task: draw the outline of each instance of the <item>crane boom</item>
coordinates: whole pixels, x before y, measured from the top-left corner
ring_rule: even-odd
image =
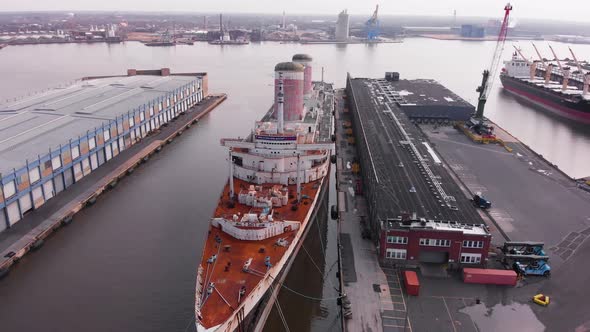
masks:
[[[584,72],[582,67],[573,51],[570,47],[568,47],[570,52],[571,53],[576,64],[579,71],[583,74]]]
[[[504,18],[502,24],[498,37],[495,50],[493,56],[491,65],[489,71],[491,76],[495,77],[498,69],[504,47],[507,34],[508,30],[509,16],[512,7],[509,2],[504,8],[505,12]],[[492,86],[493,79],[487,86],[484,92],[486,99]]]
[[[372,16],[367,20],[365,24],[367,29],[367,40],[374,40],[378,38],[379,32],[379,24],[378,13],[379,5],[376,5],[375,11],[374,12]]]
[[[559,60],[559,59],[556,54],[551,45],[549,45],[549,47],[551,51],[554,56],[555,60],[556,60],[558,65],[560,69],[560,71],[563,71],[563,68],[560,61]]]
[[[371,18],[370,19],[371,22],[376,22],[378,18],[378,12],[379,6],[377,3],[376,8]]]
[[[517,47],[514,44],[513,46],[514,48],[525,62],[528,64],[532,63],[522,54],[521,49]]]
[[[509,2],[504,8],[505,14],[497,40],[495,49],[489,69],[484,70],[482,77],[482,84],[478,87],[476,91],[479,92],[478,104],[474,118],[482,121],[485,104],[493,83],[500,61],[501,56],[503,51],[508,30],[509,17],[512,7]],[[492,81],[489,80],[490,75],[492,75]]]
[[[540,60],[543,64],[545,66],[546,64],[544,59],[541,55],[536,46],[534,43],[532,43],[533,47],[535,50]]]

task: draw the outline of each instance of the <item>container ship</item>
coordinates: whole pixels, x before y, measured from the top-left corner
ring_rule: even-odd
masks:
[[[207,237],[197,272],[195,303],[196,331],[249,331],[261,327],[267,318],[285,277],[303,242],[318,210],[327,196],[331,155],[334,148],[333,137],[333,120],[334,98],[332,86],[323,82],[312,82],[312,58],[304,54],[296,54],[291,61],[275,65],[274,104],[261,120],[256,122],[251,134],[245,139],[221,139],[221,145],[228,148],[229,179],[223,190],[209,225]]]
[[[590,97],[588,90],[590,79],[590,72],[578,61],[573,52],[574,60],[573,64],[577,67],[575,71],[568,65],[573,63],[567,60],[558,60],[556,55],[554,61],[548,61],[539,55],[540,61],[531,61],[524,57],[518,48],[511,60],[506,61],[500,77],[504,90],[509,92],[550,112],[579,123],[590,124]]]

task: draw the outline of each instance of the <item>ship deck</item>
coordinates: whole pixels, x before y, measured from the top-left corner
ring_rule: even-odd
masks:
[[[288,232],[260,241],[248,241],[236,239],[215,227],[210,225],[201,262],[203,269],[203,287],[202,294],[206,293],[207,284],[214,282],[216,291],[201,306],[201,324],[207,327],[211,327],[221,324],[226,321],[239,306],[238,295],[242,286],[246,286],[246,293],[243,297],[247,297],[262,278],[252,273],[243,272],[242,267],[246,260],[253,258],[250,269],[264,274],[267,270],[264,260],[268,255],[273,265],[280,260],[288,248],[276,245],[277,239],[286,238],[290,247],[298,231],[296,230]],[[307,184],[302,184],[302,201],[297,210],[292,210],[296,194],[296,185],[288,185],[289,199],[289,204],[279,208],[274,208],[273,220],[301,221],[301,229],[305,228],[307,215],[319,190],[321,179]],[[229,217],[238,213],[242,215],[256,208],[237,203],[231,208],[229,204],[229,181],[224,188],[213,217]],[[245,181],[234,178],[234,187],[236,191],[247,188],[252,184]],[[216,263],[208,264],[207,260],[213,255],[217,255]],[[263,184],[264,188],[273,186],[273,184]],[[218,239],[222,240],[218,244]]]

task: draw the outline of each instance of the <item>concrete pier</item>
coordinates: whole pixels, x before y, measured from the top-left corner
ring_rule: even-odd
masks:
[[[340,277],[341,287],[346,296],[342,301],[342,323],[344,331],[393,331],[404,327],[406,318],[406,306],[399,280],[395,271],[388,271],[379,266],[377,250],[374,243],[363,234],[368,222],[367,205],[364,196],[353,194],[356,180],[361,178],[359,174],[354,174],[350,166],[356,154],[355,145],[348,142],[344,127],[344,123],[351,120],[343,98],[344,91],[340,90],[336,95],[335,129],[337,158],[336,183],[338,195],[338,239],[340,251]],[[406,324],[409,332],[411,328],[408,320]]]
[[[143,162],[147,161],[149,157],[160,150],[201,118],[213,110],[228,97],[224,94],[208,96],[200,103],[160,129],[124,151],[62,193],[47,202],[41,207],[28,214],[18,223],[0,234],[0,276],[5,275],[11,266],[31,250],[39,247],[47,237],[61,226],[70,222],[76,213],[86,206],[92,205],[100,195],[110,188],[116,185],[119,180],[131,172]]]

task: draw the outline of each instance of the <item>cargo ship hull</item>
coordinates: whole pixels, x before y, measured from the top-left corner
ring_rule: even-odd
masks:
[[[579,96],[569,96],[522,80],[517,78],[504,75],[500,75],[500,79],[503,85],[504,90],[515,95],[556,115],[581,123],[590,124],[590,101]]]

